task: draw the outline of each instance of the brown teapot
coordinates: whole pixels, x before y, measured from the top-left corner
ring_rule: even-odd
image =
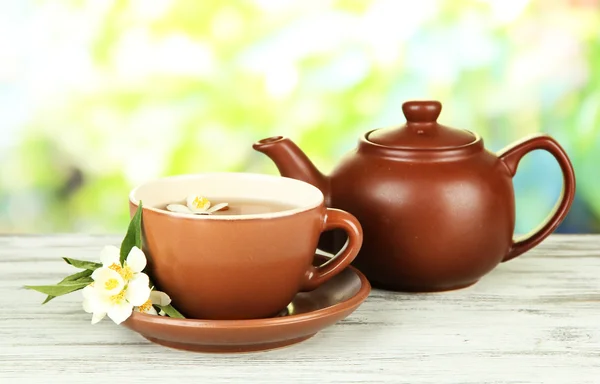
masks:
[[[516,257],[535,246],[555,230],[566,215],[573,201],[575,190],[574,172],[567,154],[555,140],[545,135],[537,135],[514,144],[495,154],[485,149],[482,138],[476,134],[443,126],[436,122],[442,106],[438,101],[409,101],[402,106],[407,123],[400,127],[372,130],[359,139],[358,148],[346,155],[329,177],[322,175],[301,150],[289,139],[278,136],[259,141],[252,147],[272,158],[283,176],[299,179],[317,186],[324,193],[328,206],[348,211],[358,218],[364,229],[364,244],[354,263],[375,286],[393,290],[418,292],[450,290],[468,286],[476,282],[498,264]],[[515,205],[512,181],[522,156],[539,148],[551,153],[559,163],[564,179],[563,193],[553,212],[545,222],[532,233],[518,240],[512,239],[515,223]],[[334,240],[340,248],[346,239],[336,234]]]

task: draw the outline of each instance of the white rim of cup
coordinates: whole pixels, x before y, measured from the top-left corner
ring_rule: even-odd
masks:
[[[268,180],[272,182],[279,182],[286,183],[299,189],[303,189],[315,196],[311,203],[302,205],[295,208],[275,212],[256,214],[239,214],[229,215],[225,214],[213,215],[200,215],[174,212],[153,207],[145,204],[143,197],[142,200],[144,210],[152,211],[162,215],[192,220],[237,220],[266,219],[289,216],[316,208],[324,203],[324,195],[318,188],[304,181],[286,177],[266,174],[235,172],[214,172],[206,173],[188,174],[164,177],[153,179],[137,186],[129,192],[129,200],[135,207],[139,206],[139,200],[137,195],[142,188],[154,183],[192,179],[211,178],[221,177],[226,178],[230,177],[235,178],[249,178],[260,180]],[[242,198],[282,202],[279,200],[262,198],[255,196],[239,196]],[[293,205],[295,203],[288,200],[284,203]],[[187,196],[181,196],[182,199]]]

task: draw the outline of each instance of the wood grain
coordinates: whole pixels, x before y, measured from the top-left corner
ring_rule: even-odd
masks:
[[[74,270],[59,259],[63,256],[95,260],[103,245],[120,243],[120,236],[58,235],[54,236],[0,236],[0,383],[81,383],[85,382],[144,383],[156,380],[164,382],[229,383],[452,383],[600,383],[600,235],[553,236],[528,254],[500,266],[474,286],[463,290],[438,294],[403,294],[377,291],[350,317],[301,344],[279,350],[241,355],[211,355],[176,351],[152,344],[134,333],[107,320],[93,326],[89,324],[90,316],[81,309],[80,292],[40,305],[43,295],[19,288],[25,284],[54,283]]]

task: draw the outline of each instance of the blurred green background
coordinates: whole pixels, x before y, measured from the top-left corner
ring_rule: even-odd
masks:
[[[83,0],[47,1],[0,1],[0,233],[71,232],[124,232],[128,220],[127,193],[135,185],[157,176],[210,171],[241,171],[278,173],[270,160],[250,148],[254,141],[272,135],[290,136],[324,172],[330,171],[340,156],[355,147],[359,135],[369,129],[404,123],[400,104],[410,99],[437,99],[443,103],[442,124],[476,131],[483,137],[488,148],[495,151],[531,133],[546,132],[558,139],[568,152],[576,169],[578,197],[560,232],[600,232],[600,5],[598,0],[536,0],[306,1],[259,0],[235,1],[87,1]],[[559,169],[550,155],[535,152],[522,161],[515,182],[517,201],[517,233],[527,232],[541,222],[553,206],[562,189]]]

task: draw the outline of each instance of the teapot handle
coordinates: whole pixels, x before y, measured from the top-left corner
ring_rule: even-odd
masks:
[[[575,194],[575,179],[573,167],[566,153],[556,140],[546,135],[536,135],[518,142],[502,150],[498,153],[498,157],[507,167],[512,178],[516,173],[518,165],[523,156],[532,151],[542,149],[547,151],[552,154],[559,164],[563,175],[563,189],[558,202],[549,216],[540,226],[530,233],[518,240],[514,240],[510,250],[502,261],[505,262],[514,258],[522,254],[537,245],[554,231],[566,216],[572,204]]]

